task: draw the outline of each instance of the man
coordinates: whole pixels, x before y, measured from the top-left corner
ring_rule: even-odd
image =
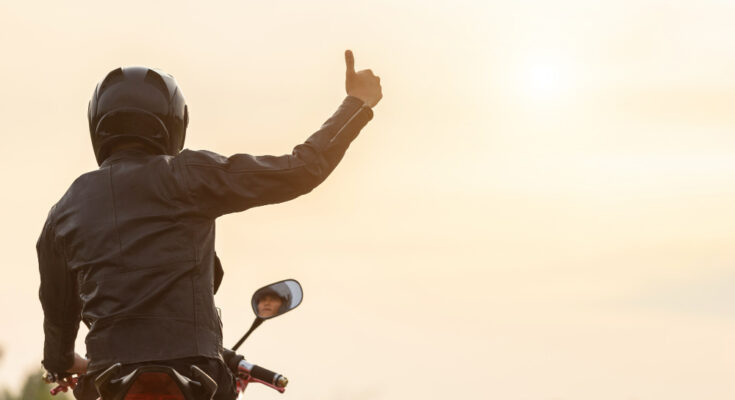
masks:
[[[222,361],[222,331],[213,300],[223,273],[214,251],[215,218],[257,206],[287,201],[311,191],[331,173],[363,126],[372,118],[372,109],[382,98],[380,79],[369,70],[355,71],[353,53],[345,51],[347,96],[333,116],[302,144],[296,146],[291,154],[277,157],[237,154],[227,158],[211,152],[183,150],[189,111],[173,76],[143,67],[119,68],[109,73],[96,87],[88,111],[92,144],[100,168],[79,177],[50,212],[37,244],[41,279],[40,298],[44,312],[44,367],[52,374],[84,373],[74,394],[79,399],[97,399],[93,383],[95,375],[114,363],[122,363],[128,371],[143,363],[167,364],[186,374],[194,363],[216,380],[219,386],[215,399],[231,399],[235,396],[232,377]],[[74,353],[74,344],[80,320],[90,328],[85,342],[88,360]]]
[[[281,298],[274,294],[267,294],[262,297],[258,302],[258,316],[262,318],[269,318],[275,316],[279,311],[284,302]]]
[[[284,312],[289,304],[288,298],[280,294],[274,290],[268,290],[258,294],[256,301],[257,307],[257,316],[264,319],[271,318]]]

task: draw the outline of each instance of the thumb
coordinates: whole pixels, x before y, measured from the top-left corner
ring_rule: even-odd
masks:
[[[346,50],[345,52],[346,72],[348,75],[353,74],[355,74],[354,60],[354,56],[351,50]]]

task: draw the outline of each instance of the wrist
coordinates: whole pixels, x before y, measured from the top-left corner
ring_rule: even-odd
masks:
[[[369,96],[358,94],[354,94],[348,93],[347,96],[355,98],[359,100],[365,105],[371,108],[378,102],[373,98]]]
[[[89,360],[77,354],[76,353],[72,367],[67,370],[66,372],[74,374],[74,373],[78,374],[82,374],[86,373],[89,362]]]

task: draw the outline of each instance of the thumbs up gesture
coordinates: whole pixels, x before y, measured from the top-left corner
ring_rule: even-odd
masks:
[[[374,75],[370,69],[365,70],[355,71],[354,62],[354,56],[351,50],[345,50],[346,74],[346,82],[345,84],[347,95],[356,97],[360,99],[367,105],[372,108],[382,99],[382,88],[380,84],[380,78]]]

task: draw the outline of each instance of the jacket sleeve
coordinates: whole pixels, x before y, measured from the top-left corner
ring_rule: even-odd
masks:
[[[81,306],[74,273],[67,268],[63,253],[58,247],[54,235],[51,214],[47,220],[37,244],[37,248],[40,276],[40,286],[39,295],[44,314],[44,321],[43,325],[45,338],[44,345],[44,357],[42,363],[47,370],[53,372],[64,372],[72,366],[74,358],[74,345],[78,330],[81,317]]]
[[[323,181],[337,165],[345,153],[349,145],[359,132],[372,118],[372,110],[364,106],[362,101],[354,97],[348,96],[333,115],[313,134],[303,143],[296,146],[290,154],[279,156],[254,156],[246,154],[237,154],[227,158],[211,152],[185,150],[177,157],[182,166],[192,199],[200,210],[208,216],[215,217],[229,213],[241,211],[257,206],[283,202],[309,192]]]

